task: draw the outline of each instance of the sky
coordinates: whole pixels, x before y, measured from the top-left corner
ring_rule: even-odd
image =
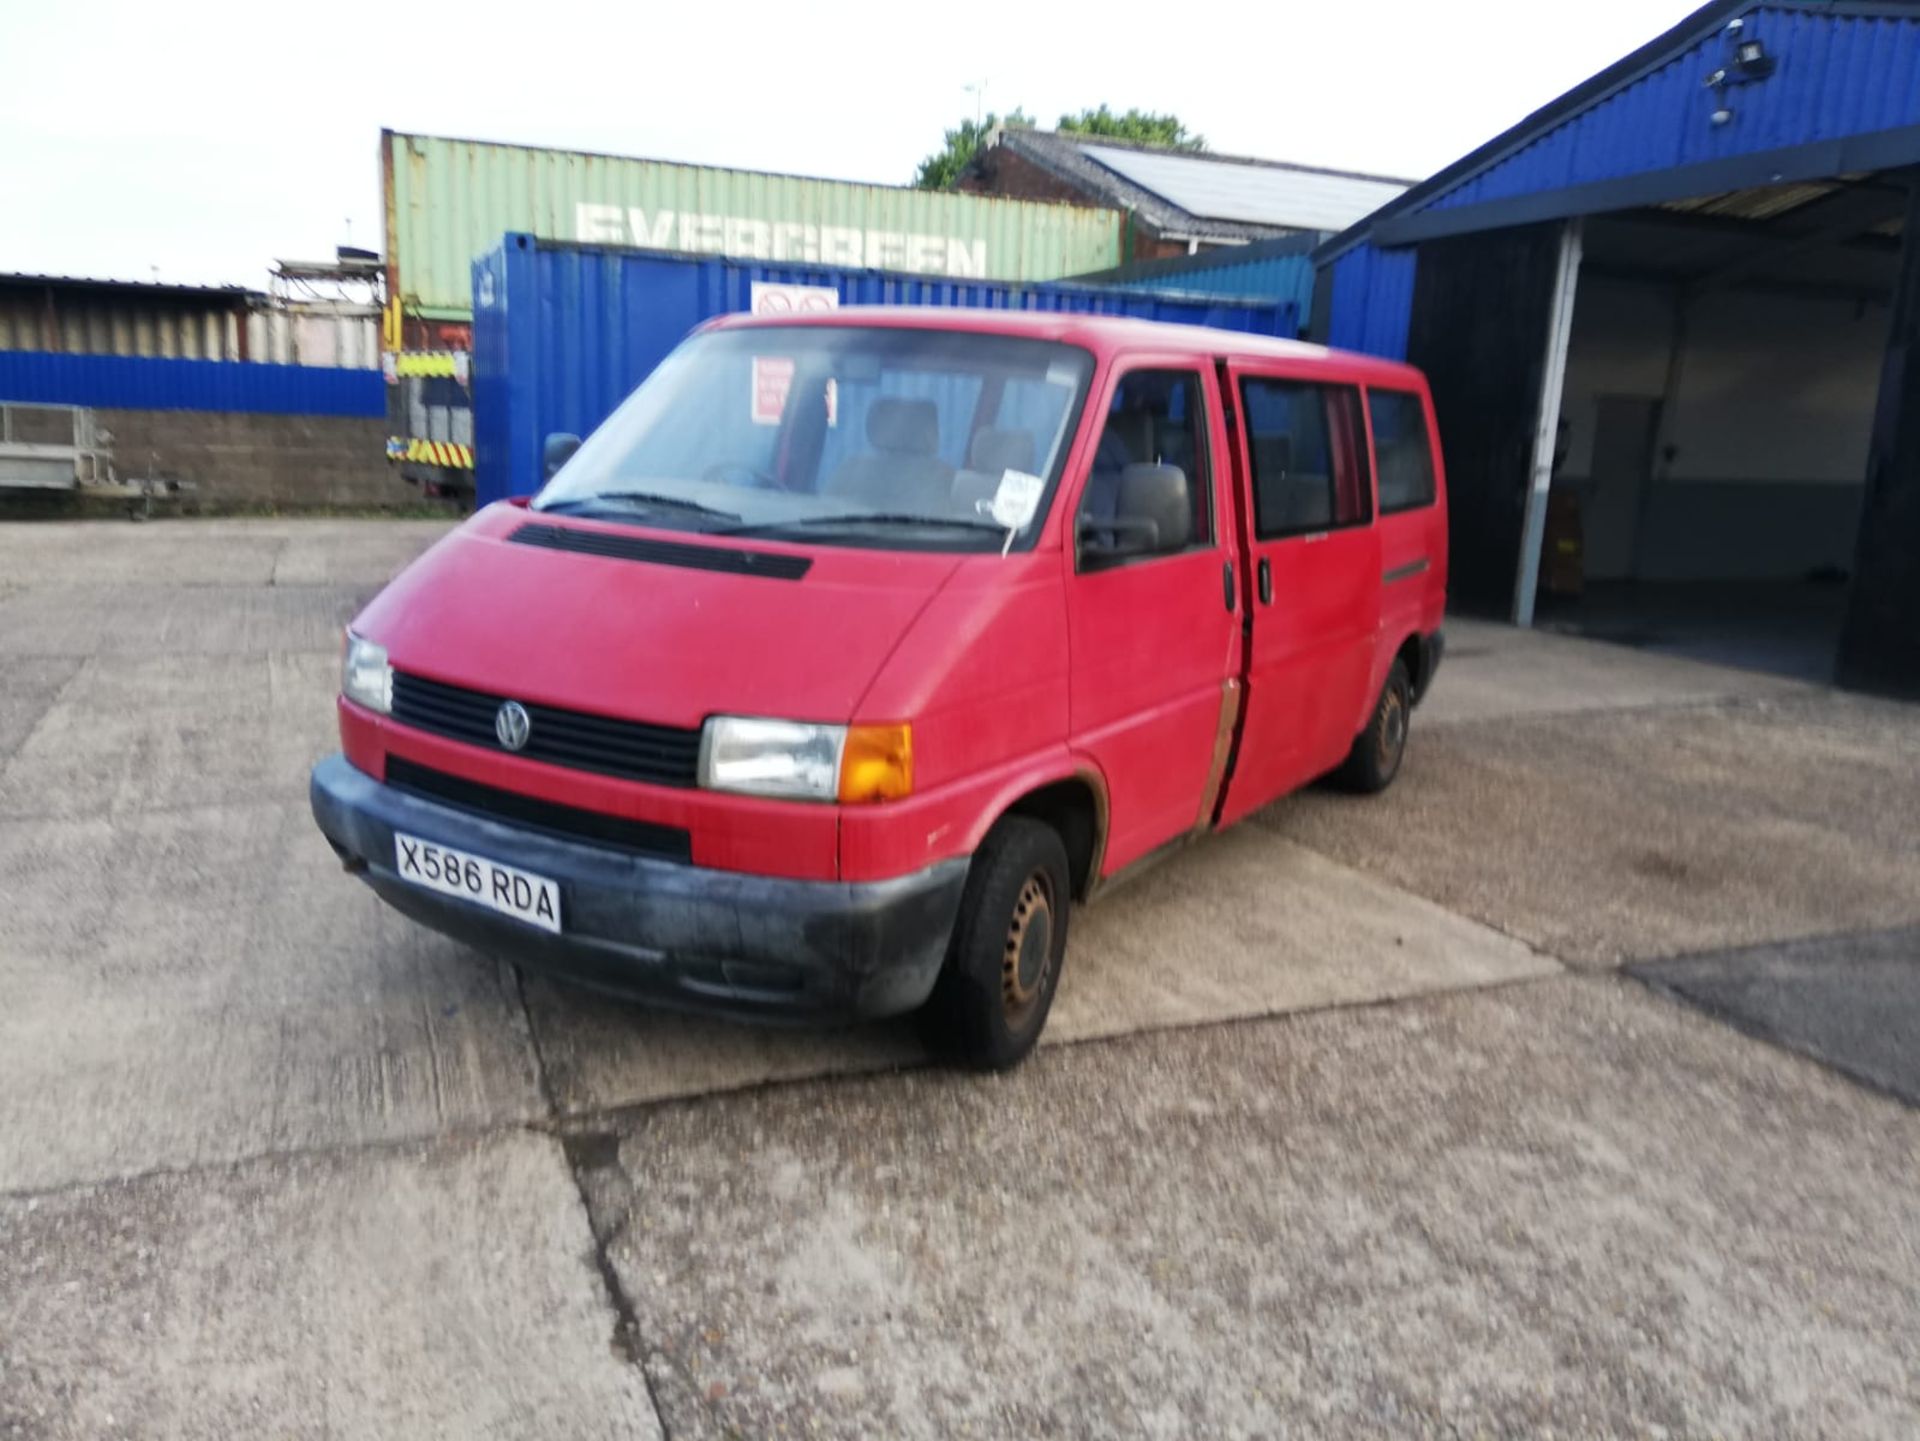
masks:
[[[0,0],[0,55],[8,58],[0,99],[0,270],[261,287],[274,258],[327,258],[339,242],[381,248],[378,136],[381,127],[885,183],[905,183],[948,126],[975,112],[982,81],[987,110],[1022,108],[1042,122],[1099,103],[1175,113],[1217,151],[1419,178],[1463,154],[1690,13],[1684,0],[1620,0],[1581,8],[1542,0],[1267,0],[1263,3],[970,6],[848,3],[512,4],[342,0],[310,8],[200,0]]]

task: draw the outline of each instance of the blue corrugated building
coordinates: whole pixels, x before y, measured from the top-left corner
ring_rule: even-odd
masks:
[[[1920,245],[1920,4],[1913,0],[1718,0],[1317,249],[1316,339],[1421,364],[1434,384],[1452,484],[1453,595],[1459,608],[1571,628],[1899,693],[1920,694],[1920,354]]]

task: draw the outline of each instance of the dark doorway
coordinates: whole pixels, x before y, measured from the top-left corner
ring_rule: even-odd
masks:
[[[1904,225],[1905,185],[1864,176],[1732,193],[1588,219],[1560,414],[1562,427],[1541,558],[1538,623],[1603,639],[1819,681],[1833,681],[1860,535],[1870,448]]]
[[[1533,440],[1562,226],[1555,223],[1426,242],[1420,246],[1408,341],[1408,360],[1425,371],[1432,388],[1446,462],[1449,498],[1450,597],[1456,610],[1505,620],[1510,617],[1532,464]]]

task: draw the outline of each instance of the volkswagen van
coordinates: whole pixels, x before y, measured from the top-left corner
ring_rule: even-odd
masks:
[[[1324,776],[1361,793],[1386,788],[1403,763],[1411,719],[1440,662],[1447,568],[1445,479],[1428,389],[1417,370],[1389,361],[1219,331],[1082,315],[846,308],[771,322],[732,316],[699,329],[596,431],[527,498],[486,506],[403,571],[349,626],[338,709],[342,750],[311,773],[312,811],[343,863],[405,915],[526,966],[664,1006],[824,1023],[918,1011],[929,1036],[961,1064],[1005,1068],[1033,1048],[1059,983],[1072,913],[1145,864]]]

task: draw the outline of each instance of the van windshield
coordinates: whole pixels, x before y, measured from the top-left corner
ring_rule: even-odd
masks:
[[[1030,546],[1041,526],[1093,369],[1092,355],[1076,346],[986,334],[901,328],[792,326],[713,331],[683,342],[580,448],[532,502],[535,509],[701,531],[887,549],[997,550]]]

